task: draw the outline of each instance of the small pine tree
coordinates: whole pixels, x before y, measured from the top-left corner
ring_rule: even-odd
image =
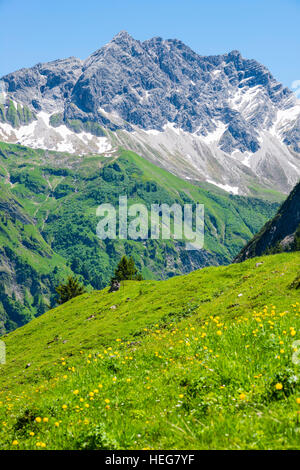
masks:
[[[62,304],[75,297],[84,294],[86,291],[83,285],[79,283],[79,281],[75,278],[71,276],[69,276],[66,283],[65,284],[61,284],[55,289],[59,297],[57,298],[57,302],[58,304]]]
[[[128,258],[125,256],[123,256],[120,261],[115,271],[114,275],[111,279],[111,287],[114,282],[118,282],[126,280],[139,280],[139,281],[143,280],[142,275],[138,272],[133,259],[132,257]]]

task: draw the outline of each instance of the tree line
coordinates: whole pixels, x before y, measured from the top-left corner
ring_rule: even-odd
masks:
[[[143,280],[141,273],[139,273],[134,261],[132,257],[126,258],[128,257],[124,255],[121,259],[110,281],[110,287],[109,292],[113,292],[118,290],[122,281],[129,280],[134,280],[139,281]],[[73,298],[83,294],[86,292],[85,286],[79,282],[77,278],[73,276],[69,276],[66,282],[59,285],[55,289],[58,295],[57,299],[57,303],[61,305],[62,304]]]

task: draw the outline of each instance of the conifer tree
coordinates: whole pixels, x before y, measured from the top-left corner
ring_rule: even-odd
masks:
[[[55,289],[57,293],[59,296],[57,299],[58,304],[62,304],[73,298],[86,292],[86,291],[83,285],[79,283],[78,279],[74,277],[70,276],[69,276],[66,283],[65,284],[61,284]]]
[[[143,279],[141,274],[138,271],[135,265],[135,263],[132,257],[128,258],[124,255],[121,259],[115,271],[114,275],[111,279],[111,286],[116,282],[120,282],[126,280],[139,280],[139,281]]]

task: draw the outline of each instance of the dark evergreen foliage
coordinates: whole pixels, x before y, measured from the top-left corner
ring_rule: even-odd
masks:
[[[114,275],[111,279],[111,288],[115,281],[119,281],[118,282],[126,280],[137,280],[139,281],[143,279],[141,274],[138,271],[135,265],[134,259],[131,257],[128,258],[124,255],[121,259],[115,271]]]
[[[57,288],[56,286],[56,291],[59,296],[57,300],[57,304],[62,304],[73,298],[78,296],[84,294],[86,291],[83,285],[79,283],[79,282],[75,277],[69,276],[66,283],[64,284],[60,284]]]

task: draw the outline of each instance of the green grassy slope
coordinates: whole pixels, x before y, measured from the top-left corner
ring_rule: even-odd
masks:
[[[207,265],[227,264],[274,213],[278,206],[276,202],[252,198],[233,196],[217,188],[206,189],[182,180],[150,163],[134,153],[120,149],[114,157],[92,156],[81,157],[62,153],[31,149],[23,146],[0,143],[0,160],[1,194],[10,194],[20,205],[40,243],[52,253],[51,258],[56,258],[58,266],[66,265],[88,285],[98,289],[106,286],[121,256],[125,253],[133,256],[139,269],[147,279],[165,279],[176,274],[186,273]],[[138,241],[109,240],[101,241],[96,237],[96,227],[99,220],[95,215],[97,206],[105,201],[117,206],[120,195],[127,195],[130,204],[140,202],[146,204],[149,211],[152,203],[181,204],[198,202],[205,205],[205,248],[200,251],[186,251],[182,242],[174,240],[147,240],[142,243]],[[48,287],[38,289],[25,296],[21,285],[6,276],[0,281],[6,291],[17,296],[20,302],[35,315],[43,311],[41,304],[46,300],[53,306],[55,294],[52,281],[46,282]],[[40,277],[45,269],[52,273],[52,262],[45,268],[49,258],[45,256],[33,267],[33,258],[28,260],[29,268],[35,269]],[[24,259],[26,254],[23,243],[14,245],[9,261],[11,266],[15,251],[24,251]],[[2,246],[10,245],[8,232],[3,229]],[[21,228],[18,224],[13,230],[15,240],[23,238],[19,233]],[[13,323],[6,322],[5,328],[8,332],[15,324],[22,325],[18,320]],[[38,247],[33,244],[31,253],[34,257]],[[8,284],[14,285],[9,290]],[[278,201],[282,195],[277,195]]]
[[[0,366],[0,448],[127,448],[299,448],[298,434],[299,367],[292,355],[296,355],[294,341],[299,339],[299,289],[293,281],[299,277],[300,254],[291,253],[252,259],[240,264],[208,268],[164,281],[126,282],[119,292],[109,294],[107,290],[85,294],[45,314],[3,338],[7,349],[7,364]]]

